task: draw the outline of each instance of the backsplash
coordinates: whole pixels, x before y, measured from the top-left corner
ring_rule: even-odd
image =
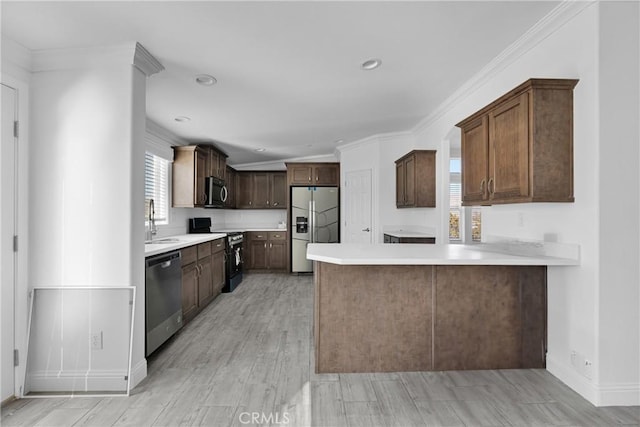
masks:
[[[189,218],[198,217],[210,217],[212,220],[212,230],[221,229],[227,229],[236,227],[243,228],[277,228],[280,222],[286,223],[287,214],[287,210],[283,209],[269,209],[249,210],[225,209],[182,208],[170,208],[169,218],[171,223],[157,226],[158,231],[154,238],[160,238],[184,234],[188,234],[188,222]]]

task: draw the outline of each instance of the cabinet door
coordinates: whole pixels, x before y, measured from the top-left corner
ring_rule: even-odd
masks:
[[[280,240],[273,240],[269,242],[269,268],[276,270],[282,270],[286,269],[286,241]]]
[[[194,205],[199,207],[203,206],[206,200],[205,183],[205,179],[208,173],[207,167],[208,165],[208,153],[205,151],[198,148],[195,153],[196,154],[195,161],[195,172],[194,177],[195,181],[194,192]]]
[[[198,270],[196,267],[196,263],[192,263],[182,267],[182,313],[184,321],[188,321],[190,319],[196,314],[198,307]]]
[[[226,168],[225,183],[228,192],[227,199],[225,203],[225,207],[230,208],[235,208],[236,206],[235,197],[236,193],[235,184],[235,174],[231,168]]]
[[[318,185],[332,185],[339,186],[339,166],[334,164],[329,164],[325,165],[321,164],[317,164],[314,168],[315,184]]]
[[[225,284],[225,256],[224,251],[218,251],[213,253],[211,257],[212,267],[213,296],[213,298],[220,294]]]
[[[405,206],[415,206],[416,202],[415,198],[416,194],[416,172],[415,168],[416,164],[415,160],[415,156],[410,156],[404,160],[405,188]]]
[[[198,282],[198,304],[200,308],[206,306],[213,298],[213,277],[212,262],[211,255],[207,257],[199,260],[198,262],[200,269],[200,274]]]
[[[253,184],[252,199],[253,203],[251,207],[254,208],[266,208],[270,207],[269,180],[268,173],[256,172],[258,173],[251,173],[253,177]]]
[[[236,204],[237,208],[252,208],[252,184],[253,182],[251,173],[241,173],[243,172],[236,174],[235,184],[236,194]]]
[[[404,161],[398,161],[396,164],[396,206],[399,207],[404,206],[405,202],[405,174]]]
[[[219,153],[218,154],[218,164],[217,175],[213,175],[221,179],[225,180],[226,178],[226,158],[223,154]]]
[[[465,126],[462,130],[461,148],[462,152],[462,172],[461,176],[462,180],[462,200],[465,205],[478,204],[487,199],[488,191],[488,121],[486,115]]]
[[[250,247],[250,269],[264,269],[268,268],[267,257],[267,250],[268,244],[266,240],[251,240],[249,245]]]
[[[214,149],[210,147],[207,147],[208,155],[207,170],[208,176],[214,176],[218,177],[218,167],[219,153]]]
[[[290,167],[291,175],[291,184],[300,184],[304,185],[311,184],[312,180],[313,169],[312,165],[308,164],[306,165],[294,165]]]
[[[274,173],[270,174],[269,184],[270,200],[270,208],[286,208],[286,201],[287,183],[286,172],[280,173]]]
[[[501,105],[489,113],[489,175],[491,183],[489,190],[491,199],[497,201],[529,196],[529,180],[528,93],[524,93],[520,96]]]

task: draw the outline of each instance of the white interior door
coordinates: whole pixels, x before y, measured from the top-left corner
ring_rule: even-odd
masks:
[[[372,173],[370,169],[365,170],[355,171],[346,173],[346,183],[344,199],[346,207],[345,218],[345,234],[348,243],[371,243],[373,234],[372,225]]]
[[[14,395],[14,375],[13,352],[15,345],[14,329],[15,263],[13,243],[13,238],[15,234],[16,166],[16,135],[14,135],[14,123],[17,117],[16,112],[16,90],[1,83],[1,117],[0,162],[0,238],[1,304],[0,308],[1,326],[1,350],[0,354],[1,374],[1,397],[2,401]]]

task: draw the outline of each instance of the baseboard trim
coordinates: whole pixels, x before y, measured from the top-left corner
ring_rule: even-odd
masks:
[[[548,373],[549,372],[569,387],[596,406],[640,406],[640,383],[611,384],[603,385],[594,384],[589,380],[579,374],[570,366],[562,364],[555,360],[551,357],[547,356],[546,364]]]
[[[135,388],[147,375],[147,362],[146,358],[141,359],[131,370],[130,389]]]

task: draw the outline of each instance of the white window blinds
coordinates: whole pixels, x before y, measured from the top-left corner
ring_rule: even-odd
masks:
[[[450,170],[449,193],[450,202],[449,219],[449,239],[453,241],[458,241],[462,240],[462,221],[463,223],[461,204],[461,162],[459,158],[450,158]]]
[[[148,220],[149,214],[149,203],[152,198],[154,202],[155,220],[156,224],[163,223],[168,223],[168,208],[169,202],[168,193],[169,189],[168,180],[168,172],[170,162],[146,151],[145,156],[145,220]]]

